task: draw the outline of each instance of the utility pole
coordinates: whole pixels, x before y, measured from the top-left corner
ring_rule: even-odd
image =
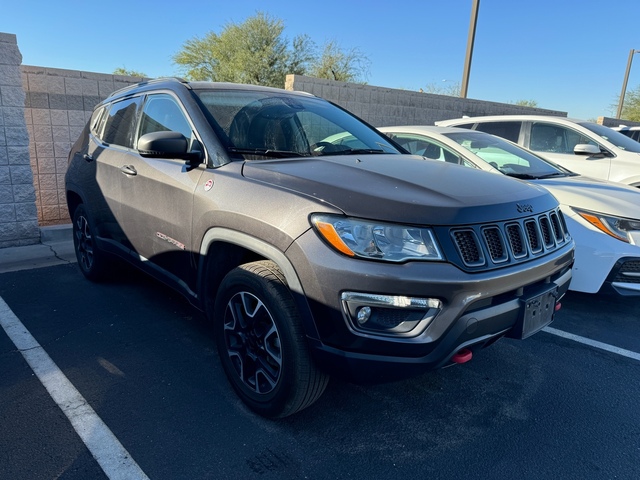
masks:
[[[629,55],[625,74],[623,82],[622,89],[619,101],[616,117],[617,119],[621,118],[624,100],[626,93],[627,85],[633,58],[634,53],[640,53],[640,50],[631,49]]]
[[[474,44],[476,26],[480,0],[473,0],[470,25],[468,37],[467,48],[460,96],[462,98],[467,98],[468,84]]]

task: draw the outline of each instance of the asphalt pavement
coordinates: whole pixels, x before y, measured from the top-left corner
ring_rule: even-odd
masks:
[[[24,246],[0,248],[0,273],[12,272],[21,270],[67,264],[76,262],[75,252],[73,247],[72,228],[71,224],[41,227],[41,243]]]

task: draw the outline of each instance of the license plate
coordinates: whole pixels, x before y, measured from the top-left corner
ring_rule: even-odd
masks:
[[[553,320],[558,293],[556,285],[544,292],[534,296],[520,300],[524,303],[518,324],[514,327],[513,336],[523,339],[532,335],[551,323]]]

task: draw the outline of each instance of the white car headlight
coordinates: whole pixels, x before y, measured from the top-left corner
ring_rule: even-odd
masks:
[[[426,228],[399,225],[363,220],[340,216],[318,214],[312,216],[311,220],[313,225],[322,238],[331,246],[338,251],[348,256],[394,262],[401,262],[411,260],[444,260],[432,231]]]
[[[583,210],[572,207],[573,210],[589,223],[603,232],[622,241],[629,243],[629,233],[635,231],[640,231],[640,220],[620,217]]]

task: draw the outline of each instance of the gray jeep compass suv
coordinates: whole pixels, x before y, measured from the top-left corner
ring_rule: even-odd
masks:
[[[86,277],[97,281],[113,269],[115,256],[124,259],[176,289],[207,314],[212,322],[221,363],[235,391],[249,407],[263,416],[282,417],[306,408],[321,396],[332,373],[355,381],[389,381],[470,359],[475,352],[504,336],[525,338],[551,322],[559,299],[568,289],[574,247],[555,199],[546,191],[515,179],[409,155],[391,140],[341,108],[309,94],[245,85],[185,82],[177,79],[148,81],[116,92],[99,104],[70,153],[66,190],[79,266]]]

